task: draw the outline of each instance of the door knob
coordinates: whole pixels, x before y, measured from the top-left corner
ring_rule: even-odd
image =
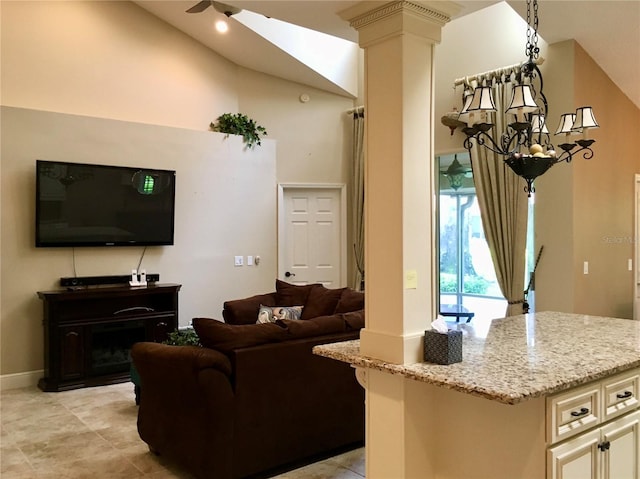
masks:
[[[285,273],[285,277],[288,277],[286,278],[290,277],[295,276],[295,273],[292,273],[288,271],[286,272]]]

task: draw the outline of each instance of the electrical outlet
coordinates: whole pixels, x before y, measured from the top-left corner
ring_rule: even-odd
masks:
[[[583,274],[587,275],[588,273],[589,275],[589,265],[588,261],[584,261],[583,266]]]
[[[243,266],[243,256],[235,256],[234,262],[235,266]]]

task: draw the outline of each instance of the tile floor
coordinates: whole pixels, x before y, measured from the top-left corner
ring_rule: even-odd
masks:
[[[0,476],[4,479],[120,479],[140,478],[155,479],[193,479],[188,475],[149,452],[147,446],[138,436],[136,426],[137,409],[131,382],[114,385],[53,393],[45,393],[35,388],[9,390],[0,392]],[[276,476],[280,479],[362,479],[364,475],[364,449],[359,449]]]

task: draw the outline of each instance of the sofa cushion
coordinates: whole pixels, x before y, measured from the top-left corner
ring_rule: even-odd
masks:
[[[234,300],[224,302],[222,314],[226,323],[233,324],[251,324],[255,323],[261,305],[270,306],[276,306],[276,293],[261,294],[246,298]],[[303,303],[294,303],[297,304],[305,304]]]
[[[340,314],[345,322],[347,326],[347,330],[359,330],[365,327],[365,320],[364,309],[360,309],[362,310],[343,313]]]
[[[281,325],[288,333],[290,339],[294,339],[338,333],[347,331],[347,324],[341,315],[333,315],[329,316],[323,316],[317,317],[307,320],[277,320],[277,324]]]
[[[333,314],[340,298],[343,292],[346,288],[334,289],[329,289],[321,285],[315,285],[310,291],[302,314],[301,319],[308,319],[316,317],[329,315]]]
[[[201,344],[206,347],[217,350],[226,354],[234,349],[248,347],[273,342],[278,342],[290,339],[290,336],[286,328],[274,322],[261,324],[243,324],[237,325],[224,323],[214,319],[208,318],[193,318],[193,326],[200,339]]]
[[[317,286],[323,286],[319,284],[296,285],[285,282],[278,279],[276,281],[276,296],[277,304],[286,305],[306,305],[309,294],[312,289]]]
[[[260,305],[257,321],[257,323],[262,323],[273,322],[279,319],[300,319],[303,311],[303,306],[268,306]]]
[[[342,293],[340,298],[337,304],[335,309],[335,313],[344,313],[348,312],[357,311],[364,309],[365,303],[364,293],[348,288],[346,288]]]

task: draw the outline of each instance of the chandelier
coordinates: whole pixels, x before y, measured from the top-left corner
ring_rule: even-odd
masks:
[[[564,136],[564,142],[558,145],[559,151],[552,145],[546,123],[548,105],[543,90],[543,78],[538,66],[539,47],[537,46],[538,36],[538,0],[527,0],[527,33],[526,54],[528,58],[522,65],[520,73],[516,77],[517,84],[513,88],[513,94],[506,112],[513,120],[497,141],[489,134],[495,123],[490,123],[490,117],[496,110],[491,87],[486,79],[464,98],[464,104],[459,118],[469,118],[463,131],[466,135],[464,146],[470,153],[474,143],[505,157],[504,162],[519,176],[526,180],[525,192],[530,196],[534,192],[533,181],[559,162],[571,162],[575,154],[582,153],[583,159],[591,159],[594,155],[591,146],[596,140],[586,138],[588,130],[599,126],[596,121],[591,106],[578,107],[575,113],[566,113],[560,116],[560,122],[555,134]],[[568,137],[579,134],[583,137],[573,140]]]

